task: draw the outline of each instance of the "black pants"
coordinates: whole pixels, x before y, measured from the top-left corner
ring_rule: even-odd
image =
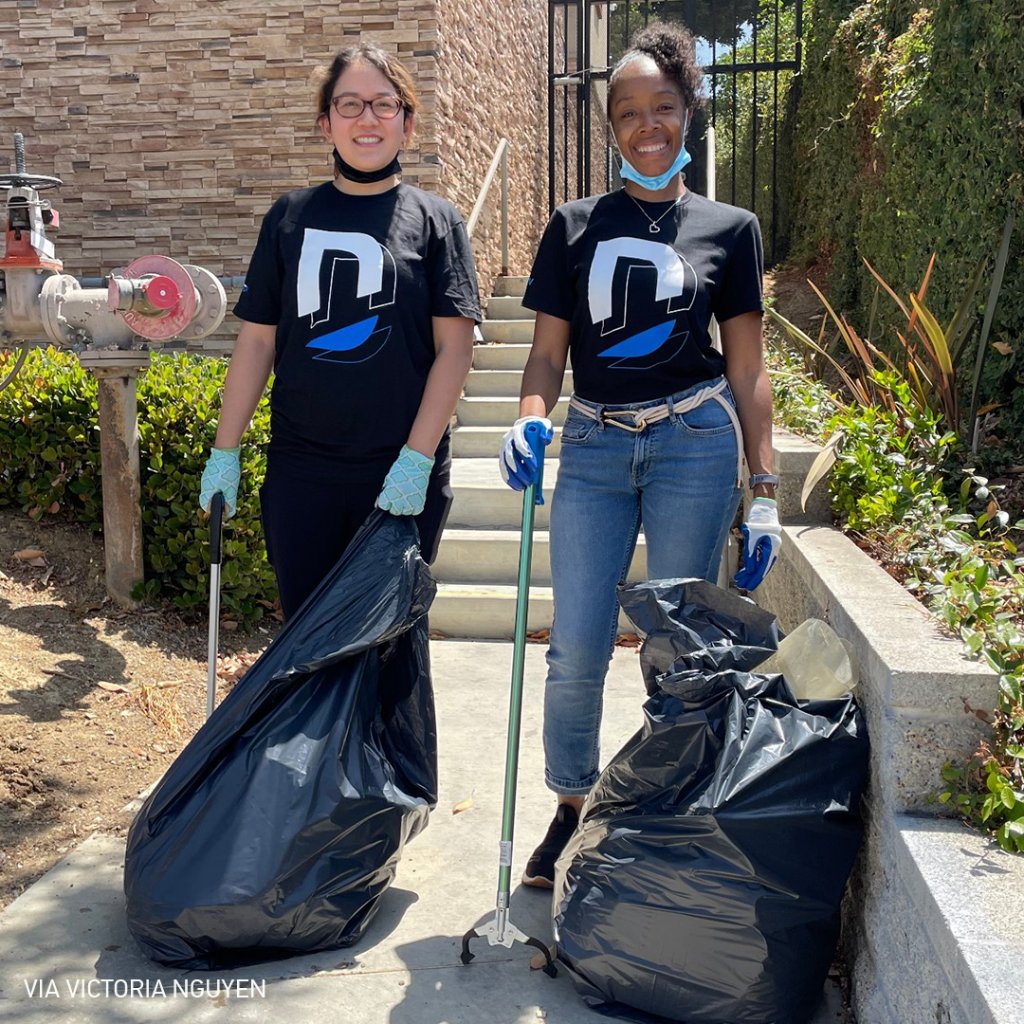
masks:
[[[274,568],[285,620],[290,619],[337,561],[373,508],[392,461],[373,467],[360,466],[355,472],[327,464],[317,470],[297,466],[284,455],[269,454],[266,478],[260,492],[262,520],[269,562]],[[430,564],[434,561],[453,498],[450,482],[450,440],[446,437],[438,447],[423,512],[416,518],[423,558]]]

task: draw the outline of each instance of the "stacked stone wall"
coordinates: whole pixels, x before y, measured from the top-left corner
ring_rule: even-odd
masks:
[[[362,38],[373,39],[400,56],[415,78],[422,103],[420,128],[403,158],[407,181],[436,189],[441,176],[435,127],[437,0],[314,2],[280,0],[4,0],[0,20],[0,172],[13,168],[13,132],[25,134],[28,171],[63,178],[64,186],[53,196],[62,224],[54,239],[67,272],[90,278],[152,251],[206,266],[218,275],[243,276],[265,211],[279,194],[329,178],[328,148],[316,130],[311,72],[342,46]],[[205,348],[215,350],[229,345],[238,325],[230,318]]]

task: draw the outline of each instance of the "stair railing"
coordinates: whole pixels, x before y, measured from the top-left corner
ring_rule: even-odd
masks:
[[[501,138],[495,150],[494,155],[467,223],[467,233],[471,239],[482,212],[485,202],[499,168],[501,173],[501,275],[507,277],[509,265],[508,200],[509,192],[508,163],[509,144],[506,138]]]

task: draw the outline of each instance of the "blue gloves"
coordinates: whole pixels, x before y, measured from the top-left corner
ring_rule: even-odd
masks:
[[[209,512],[213,496],[219,491],[224,494],[225,518],[233,516],[237,507],[237,493],[240,480],[240,446],[230,448],[212,448],[202,475],[199,505],[203,511]]]
[[[427,488],[434,463],[434,458],[425,455],[405,445],[390,469],[376,502],[377,507],[398,516],[413,516],[421,513],[425,504]]]
[[[517,420],[509,431],[503,437],[499,457],[499,467],[502,479],[508,486],[517,491],[522,491],[537,481],[540,467],[526,437],[525,428],[529,423],[539,423],[541,427],[541,440],[546,447],[551,441],[554,433],[550,419],[536,416],[526,416]]]
[[[760,585],[777,560],[782,547],[782,531],[778,517],[776,500],[770,498],[758,497],[753,500],[746,522],[741,527],[744,542],[743,565],[736,575],[734,582],[736,587],[750,592]]]

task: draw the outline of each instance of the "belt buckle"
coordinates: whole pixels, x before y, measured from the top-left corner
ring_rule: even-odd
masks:
[[[631,433],[642,433],[648,425],[645,419],[637,417],[640,410],[621,410],[610,413],[606,410],[602,410],[601,418],[603,423],[617,427]],[[632,419],[632,423],[625,422],[621,419],[628,416]]]

